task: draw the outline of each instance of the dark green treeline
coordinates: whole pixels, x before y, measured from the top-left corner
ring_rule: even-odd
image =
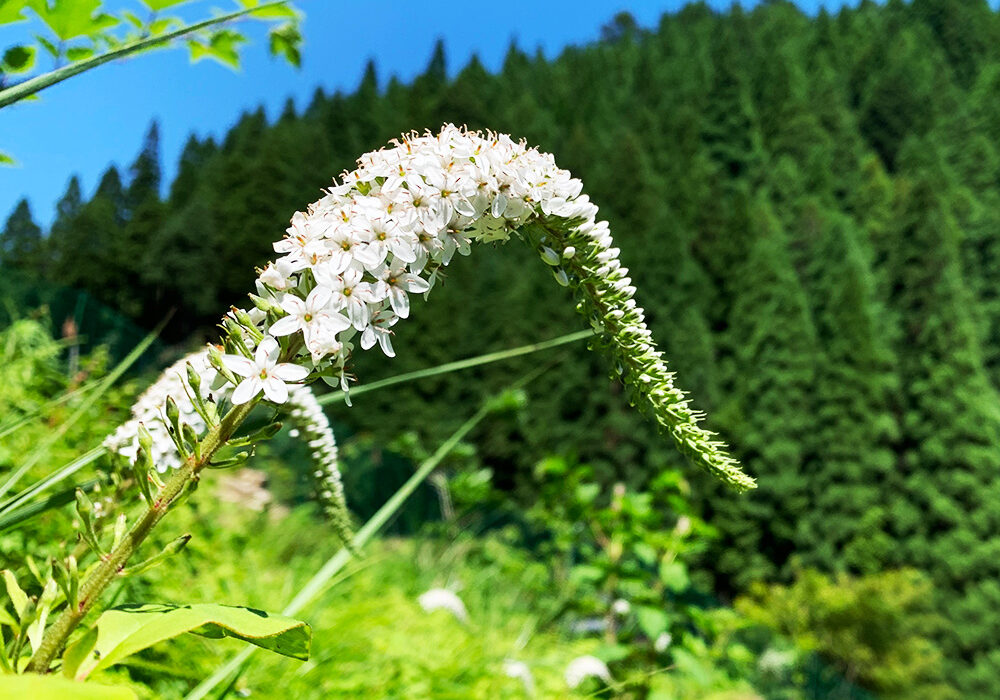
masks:
[[[354,94],[317,95],[301,115],[289,106],[274,124],[260,111],[245,115],[221,143],[190,139],[166,200],[161,200],[156,128],[127,174],[110,169],[91,198],[71,181],[51,231],[42,236],[25,203],[14,210],[0,243],[1,264],[82,288],[150,327],[171,307],[175,339],[206,330],[231,303],[241,303],[289,217],[359,155],[402,131],[437,127],[445,121],[510,132],[555,153],[559,163],[576,173],[609,220],[654,329],[681,381],[761,483],[757,492],[738,498],[695,476],[691,489],[723,536],[706,560],[722,592],[740,590],[750,581],[786,577],[798,564],[862,572],[911,564],[931,572],[947,620],[948,676],[965,697],[1000,696],[1000,16],[973,0],[915,0],[808,17],[786,2],[719,14],[695,4],[645,30],[621,15],[605,28],[603,41],[547,60],[512,47],[499,74],[489,74],[476,59],[450,79],[441,48],[413,84],[381,83],[371,67]],[[361,357],[355,370],[363,380],[566,332],[580,326],[566,294],[527,250],[511,245],[501,252],[480,251],[450,268],[444,287],[398,331],[396,360]],[[535,384],[530,420],[492,425],[477,441],[502,486],[528,493],[531,461],[549,452],[571,453],[636,483],[678,458],[626,405],[599,362],[580,348]],[[362,398],[344,420],[385,437],[416,427],[430,439],[466,416],[483,392],[501,385],[537,358]]]

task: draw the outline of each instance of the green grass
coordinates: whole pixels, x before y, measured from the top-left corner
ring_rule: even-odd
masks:
[[[566,641],[553,630],[535,631],[545,572],[523,552],[494,538],[461,538],[452,542],[426,538],[378,540],[299,616],[313,626],[314,637],[311,660],[303,663],[264,653],[256,654],[237,687],[262,698],[397,697],[473,698],[526,697],[519,681],[505,677],[502,664],[507,657],[524,661],[532,668],[540,697],[562,697],[568,694],[562,674],[567,663],[575,656],[595,650],[594,640]],[[160,534],[164,541],[186,529],[195,535],[187,551],[169,565],[158,567],[140,580],[128,582],[119,601],[138,600],[181,603],[213,601],[279,611],[317,568],[338,549],[337,537],[304,507],[280,516],[257,514],[216,499],[211,484],[197,494],[197,508],[179,510]],[[242,647],[239,642],[186,637],[151,649],[128,664],[131,678],[148,686],[151,697],[178,698]],[[470,621],[464,625],[446,612],[424,613],[416,598],[432,586],[455,589],[467,607]]]

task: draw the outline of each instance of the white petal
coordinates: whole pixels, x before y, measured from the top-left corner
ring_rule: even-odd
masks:
[[[502,194],[498,194],[494,200],[493,200],[491,212],[494,218],[498,218],[502,217],[507,207],[507,200],[506,196]]]
[[[330,302],[332,294],[329,288],[322,286],[316,286],[308,296],[304,306],[307,310],[313,314],[324,309]]]
[[[270,327],[269,332],[274,336],[284,336],[292,334],[301,328],[301,321],[299,316],[290,315],[281,318]]]
[[[261,391],[262,385],[259,377],[255,376],[246,379],[239,384],[232,394],[231,400],[234,405],[240,405],[248,402]]]
[[[379,340],[380,346],[387,357],[395,357],[395,353],[391,343],[391,334],[387,332],[379,335]]]
[[[249,359],[238,355],[226,354],[221,356],[222,364],[231,372],[239,376],[245,377],[249,377],[257,373],[256,365]]]
[[[272,376],[284,381],[298,381],[304,379],[309,373],[308,369],[299,365],[288,363],[283,363],[275,366],[270,372]]]
[[[288,400],[288,390],[285,384],[275,376],[271,376],[263,381],[263,389],[265,397],[272,402],[281,404]]]
[[[400,318],[407,318],[409,315],[410,304],[406,292],[397,287],[393,287],[391,290],[390,302],[393,310]]]
[[[286,294],[280,305],[288,314],[295,315],[302,315],[306,309],[304,302],[299,298],[293,294]]]
[[[266,336],[260,343],[255,352],[255,359],[258,366],[263,367],[269,365],[274,364],[280,351],[280,347],[277,341],[272,336]]]
[[[428,282],[416,275],[408,274],[404,276],[405,283],[408,291],[416,293],[422,293],[427,291],[431,288]]]

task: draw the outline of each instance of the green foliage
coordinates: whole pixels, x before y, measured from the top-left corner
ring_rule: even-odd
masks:
[[[111,666],[157,643],[189,632],[209,638],[232,637],[298,660],[308,660],[311,635],[310,627],[301,621],[248,608],[210,604],[173,605],[147,604],[108,609],[94,622],[91,633],[85,633],[77,643],[67,649],[62,674],[82,681],[91,674]]]
[[[945,619],[933,612],[933,588],[926,576],[911,568],[858,577],[842,575],[832,578],[814,570],[800,571],[791,586],[754,584],[747,595],[737,600],[736,607],[750,622],[762,625],[789,638],[802,652],[815,652],[833,664],[848,681],[856,681],[876,692],[880,698],[956,698],[961,696],[945,682],[940,649],[934,640],[945,626]]]

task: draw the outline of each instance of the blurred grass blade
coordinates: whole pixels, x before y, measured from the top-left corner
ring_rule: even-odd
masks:
[[[103,446],[95,448],[74,460],[16,495],[4,503],[0,505],[0,517],[21,505],[26,501],[39,495],[44,491],[76,474],[79,470],[95,461],[107,451]]]
[[[399,384],[479,366],[541,351],[593,337],[595,333],[591,330],[584,330],[536,343],[486,354],[462,360],[451,362],[425,369],[406,373],[351,388],[349,393],[352,398],[363,394]],[[346,397],[343,391],[335,391],[318,397],[319,404],[324,405],[344,401]]]
[[[86,383],[76,389],[49,401],[32,411],[26,414],[7,426],[0,425],[0,440],[16,431],[39,416],[45,414],[50,410],[55,407],[90,390],[99,384],[99,380]]]
[[[0,532],[21,524],[37,516],[50,510],[57,509],[75,501],[75,494],[78,489],[88,493],[94,490],[101,483],[97,478],[77,484],[44,499],[24,504],[0,515]]]
[[[493,411],[498,398],[529,383],[552,365],[548,364],[539,367],[521,378],[507,389],[485,400],[477,412],[467,420],[449,437],[379,509],[357,532],[353,541],[354,549],[359,550],[384,527],[416,489],[469,433],[476,426]],[[353,554],[346,548],[342,548],[321,567],[280,613],[286,616],[295,615],[324,591],[330,582],[350,560]],[[254,648],[246,648],[219,668],[186,696],[184,700],[202,700],[217,686],[228,681],[234,674],[238,675],[253,652]]]
[[[169,319],[165,319],[152,331],[104,378],[100,382],[96,388],[58,428],[49,434],[48,438],[32,451],[24,463],[13,472],[0,487],[0,498],[10,491],[30,469],[47,456],[51,449],[65,434],[107,391],[142,354],[151,345]]]
[[[0,91],[0,108],[13,104],[69,78],[114,60],[132,55],[154,46],[165,43],[211,26],[222,23],[269,8],[287,5],[288,0],[276,0],[215,17],[157,36],[152,36],[126,44],[112,51],[70,64],[58,69],[27,80]]]

